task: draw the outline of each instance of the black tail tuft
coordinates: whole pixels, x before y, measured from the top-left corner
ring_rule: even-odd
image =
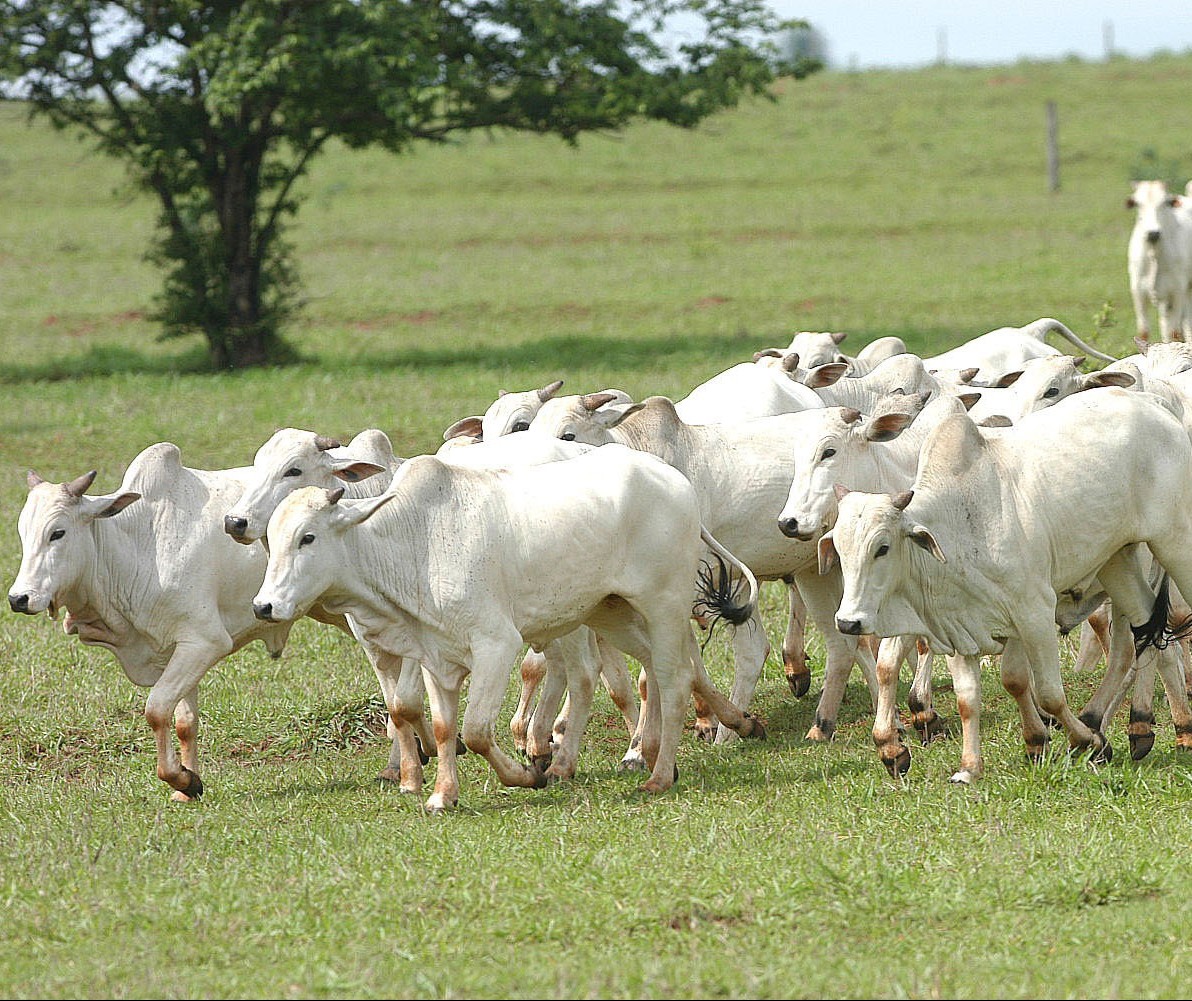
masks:
[[[1150,619],[1141,626],[1132,627],[1135,643],[1135,652],[1138,657],[1149,647],[1164,649],[1171,644],[1192,636],[1192,615],[1175,625],[1169,624],[1170,602],[1169,590],[1170,582],[1168,575],[1163,572]]]
[[[728,565],[718,553],[711,553],[718,566],[714,567],[709,561],[702,561],[697,577],[700,595],[692,610],[693,615],[708,621],[708,639],[717,621],[724,620],[735,626],[742,625],[751,619],[754,610],[751,604],[738,602],[735,597],[736,586]]]

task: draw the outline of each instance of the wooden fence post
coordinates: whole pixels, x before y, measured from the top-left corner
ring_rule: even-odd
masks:
[[[1049,190],[1054,193],[1060,189],[1060,167],[1058,141],[1058,115],[1057,104],[1053,101],[1049,101],[1046,106],[1047,114],[1047,142]]]

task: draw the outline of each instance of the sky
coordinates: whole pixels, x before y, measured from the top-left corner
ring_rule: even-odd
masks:
[[[1105,57],[1107,38],[1116,54],[1141,58],[1159,51],[1184,52],[1192,49],[1192,0],[983,0],[770,0],[771,10],[783,17],[798,17],[810,21],[827,40],[830,65],[835,68],[915,67],[942,61],[967,65],[1013,63],[1021,59],[1052,60],[1074,55],[1091,60]]]

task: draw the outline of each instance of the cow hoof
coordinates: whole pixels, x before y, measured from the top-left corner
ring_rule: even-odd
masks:
[[[455,808],[458,804],[458,799],[448,800],[434,793],[425,803],[425,812],[432,815],[438,815],[443,814]]]
[[[807,673],[787,675],[787,682],[794,697],[801,698],[807,694],[811,686],[811,677],[809,672]]]
[[[834,737],[835,727],[834,721],[823,719],[817,716],[816,721],[806,734],[806,739],[810,741],[823,743],[831,741]]]
[[[545,754],[530,756],[529,763],[533,769],[544,772],[548,770],[552,761],[552,756],[549,752]]]
[[[387,767],[377,774],[377,781],[388,784],[396,784],[400,786],[401,782],[401,776],[399,771],[389,767]]]
[[[1104,735],[1099,732],[1094,733],[1095,740],[1090,755],[1090,762],[1097,765],[1111,763],[1113,752],[1112,745]],[[1153,744],[1153,735],[1151,740]]]
[[[968,785],[972,784],[974,777],[971,771],[967,769],[962,769],[951,776],[949,781],[955,784]]]
[[[1152,731],[1149,733],[1136,735],[1131,733],[1129,736],[1131,759],[1136,761],[1141,760],[1152,750],[1154,743],[1154,735]]]
[[[882,756],[881,760],[892,778],[900,778],[908,773],[911,763],[911,756],[909,750],[905,747],[901,747],[896,755],[892,757]]]
[[[717,730],[717,724],[703,721],[697,721],[694,727],[697,740],[703,742],[714,743]]]
[[[765,725],[761,719],[749,713],[744,713],[745,723],[739,733],[744,738],[761,740],[767,738],[767,733]]]
[[[631,752],[625,755],[618,765],[618,770],[623,772],[630,771],[644,771],[648,770],[644,760],[639,753]]]
[[[915,720],[914,726],[921,742],[925,747],[937,739],[948,737],[947,725],[938,714],[933,711],[929,715],[925,714],[924,718]]]
[[[183,775],[189,777],[189,782],[185,789],[174,791],[170,797],[174,802],[189,802],[200,798],[204,790],[203,784],[197,774],[184,767],[182,771]]]

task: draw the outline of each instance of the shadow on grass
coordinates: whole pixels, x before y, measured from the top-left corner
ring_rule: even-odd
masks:
[[[755,334],[742,330],[732,334],[674,334],[650,337],[622,337],[596,334],[550,336],[508,344],[484,344],[462,347],[431,344],[376,353],[344,355],[332,350],[297,355],[287,368],[316,367],[321,371],[441,370],[462,367],[496,370],[551,366],[560,370],[587,367],[641,369],[670,360],[688,358],[711,359],[724,366],[751,359],[754,351],[767,346],[784,346],[790,337],[763,332]],[[70,356],[12,364],[0,364],[0,384],[77,380],[121,374],[174,375],[213,374],[205,347],[197,346],[174,355],[162,356],[119,346],[101,346]],[[891,334],[918,343],[931,339],[931,333],[901,331],[874,331],[857,342]]]

